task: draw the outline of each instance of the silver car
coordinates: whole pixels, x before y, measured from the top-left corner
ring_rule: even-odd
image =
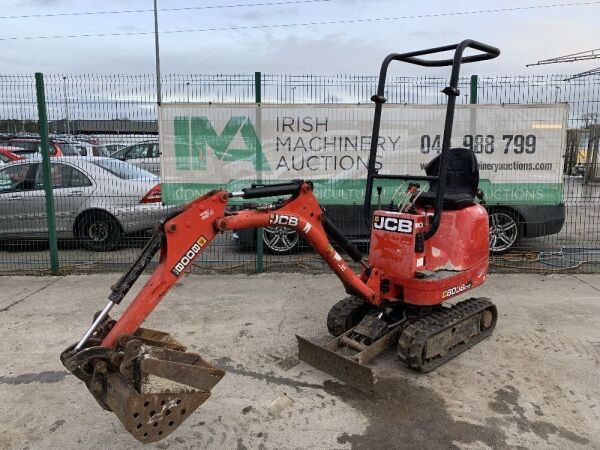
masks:
[[[159,180],[157,176],[131,164],[110,158],[95,157],[81,158],[66,158],[59,157],[50,159],[57,232],[59,238],[78,239],[86,249],[97,251],[106,251],[115,248],[125,234],[149,229],[159,220],[169,215],[175,208],[162,205]],[[14,162],[0,167],[0,240],[15,238],[37,238],[47,236],[48,230],[41,158]]]
[[[110,153],[109,149],[102,145],[94,145],[84,141],[73,141],[68,143],[73,147],[76,148],[81,156],[96,156],[109,157]]]
[[[160,175],[160,156],[159,141],[146,141],[122,149],[110,155],[113,158],[128,162],[144,169],[157,175]]]

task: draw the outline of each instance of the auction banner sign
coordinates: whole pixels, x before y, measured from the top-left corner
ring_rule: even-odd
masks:
[[[162,200],[169,205],[186,203],[212,189],[219,188],[235,191],[254,183],[275,183],[298,179],[312,180],[316,194],[322,204],[362,204],[369,155],[374,107],[370,105],[335,104],[312,105],[200,104],[163,104],[160,108],[160,129]],[[480,184],[488,204],[505,204],[552,205],[562,202],[562,157],[565,151],[568,110],[567,103],[520,105],[465,105],[456,107],[451,147],[466,147],[475,151],[480,171]],[[428,162],[440,153],[446,109],[444,105],[415,105],[385,104],[383,111],[377,150],[376,168],[383,174],[423,175]],[[393,180],[378,180],[375,185],[383,187],[382,202],[390,198],[401,182]]]

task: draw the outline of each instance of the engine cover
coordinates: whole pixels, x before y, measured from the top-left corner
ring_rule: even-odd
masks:
[[[487,273],[489,249],[489,228],[487,211],[480,205],[475,204],[458,210],[443,210],[439,228],[432,238],[424,242],[423,252],[416,247],[417,235],[427,231],[434,210],[427,208],[422,208],[413,213],[387,211],[379,210],[374,213],[369,259],[370,266],[380,271],[382,280],[388,280],[392,285],[389,290],[390,298],[383,294],[384,299],[390,301],[402,300],[415,305],[435,305],[477,286],[483,282]]]

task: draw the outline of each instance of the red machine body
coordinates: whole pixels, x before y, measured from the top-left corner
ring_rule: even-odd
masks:
[[[62,364],[83,382],[102,407],[115,413],[129,432],[141,442],[154,442],[167,436],[205,400],[225,373],[207,362],[166,333],[140,327],[144,321],[220,232],[280,226],[295,231],[313,247],[343,284],[348,296],[331,307],[327,317],[327,329],[336,338],[322,347],[298,336],[298,358],[353,386],[371,392],[377,377],[365,364],[391,345],[397,345],[397,357],[409,367],[425,373],[433,370],[492,334],[497,322],[497,307],[487,298],[473,298],[445,305],[440,304],[485,282],[487,272],[489,228],[487,211],[475,200],[483,201],[483,193],[478,190],[479,170],[473,149],[450,147],[460,64],[496,58],[500,50],[470,39],[458,44],[387,56],[382,64],[377,93],[371,99],[376,103],[363,206],[365,224],[372,226],[369,260],[335,227],[313,194],[313,183],[304,179],[275,184],[254,184],[237,192],[214,190],[191,202],[158,225],[136,261],[111,289],[106,307],[98,313],[82,338],[61,353]],[[376,163],[387,68],[391,61],[401,61],[427,67],[453,66],[449,86],[442,91],[448,98],[441,152],[425,167],[425,175],[380,173]],[[109,319],[111,308],[119,304],[159,251],[161,256],[151,276],[117,321]],[[399,185],[386,208],[371,208],[374,187],[381,203],[382,186],[373,184],[382,179],[397,180]],[[231,198],[270,199],[270,203],[235,211],[226,207]],[[431,60],[422,56],[454,50],[454,58]],[[337,251],[343,251],[362,269],[357,273]],[[462,56],[467,47],[480,53]]]
[[[422,252],[417,247],[417,235],[427,231],[431,214],[428,208],[418,208],[412,213],[375,211],[368,268],[358,276],[331,245],[323,226],[325,215],[313,193],[311,184],[304,182],[299,193],[276,208],[251,209],[225,215],[225,208],[230,195],[224,191],[212,192],[190,203],[185,210],[165,224],[166,244],[162,249],[159,264],[151,278],[132,302],[101,344],[110,348],[115,345],[120,334],[134,332],[172,286],[220,231],[271,226],[281,226],[298,231],[313,247],[341,280],[349,294],[354,295],[375,306],[399,302],[423,306],[437,305],[484,282],[487,270],[489,228],[486,209],[477,204],[457,210],[444,210],[437,233],[430,239],[423,242]]]
[[[481,284],[485,281],[488,265],[488,252],[489,228],[487,211],[478,203],[466,208],[443,211],[438,231],[432,238],[424,242],[423,252],[416,252],[417,234],[427,231],[432,213],[431,208],[419,208],[413,213],[378,210],[374,213],[369,260],[369,265],[379,269],[381,278],[390,280],[389,292],[381,294],[383,301],[395,302],[401,298],[405,303],[419,306],[436,305]]]

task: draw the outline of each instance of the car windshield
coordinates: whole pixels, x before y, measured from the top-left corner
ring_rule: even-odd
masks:
[[[119,178],[126,179],[156,179],[157,177],[153,174],[147,171],[129,163],[114,159],[107,159],[105,160],[97,160],[93,161],[94,164],[108,171]]]
[[[65,143],[61,143],[59,144],[62,154],[65,156],[79,156],[80,154],[78,149],[77,146],[71,144]]]
[[[16,149],[12,152],[20,156],[28,159],[36,156],[40,153],[36,150],[30,150],[26,149],[22,150],[20,149]]]
[[[121,159],[123,156],[125,152],[126,148],[122,148],[118,150],[112,153],[111,153],[110,157],[112,158]]]
[[[33,153],[37,153],[38,149],[39,143],[35,141],[9,141],[10,145],[10,146],[22,149],[24,152]]]
[[[110,155],[110,153],[107,147],[105,146],[94,146],[93,149],[93,156],[109,157]]]

